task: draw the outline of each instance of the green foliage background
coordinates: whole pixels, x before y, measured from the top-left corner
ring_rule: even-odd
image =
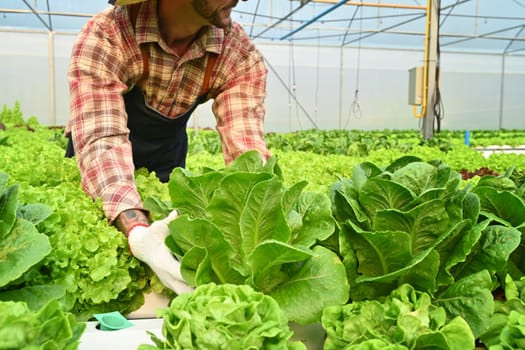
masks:
[[[21,203],[41,203],[49,206],[54,214],[38,225],[39,231],[47,235],[53,247],[52,253],[26,274],[24,282],[27,286],[50,283],[60,283],[68,292],[65,302],[69,309],[83,319],[89,318],[92,314],[117,310],[127,313],[136,310],[143,304],[143,294],[152,290],[162,292],[162,287],[150,270],[130,255],[125,237],[107,222],[102,212],[100,203],[87,197],[81,189],[79,173],[74,159],[64,158],[66,143],[62,128],[52,128],[39,125],[34,116],[24,120],[19,104],[12,109],[4,106],[0,118],[0,170],[8,174],[10,184],[19,184],[19,199]],[[397,131],[382,130],[377,131],[339,130],[331,131],[308,130],[300,132],[265,135],[271,151],[277,158],[286,186],[305,180],[309,183],[305,190],[327,192],[331,185],[341,177],[350,177],[353,166],[367,160],[379,166],[385,166],[403,155],[415,155],[424,160],[440,159],[455,170],[465,169],[472,170],[487,167],[501,173],[513,166],[522,176],[525,172],[525,155],[495,153],[486,158],[475,147],[495,144],[520,145],[525,144],[525,132],[519,130],[471,131],[471,147],[464,145],[463,131],[443,131],[431,141],[423,141],[417,130]],[[211,130],[188,130],[190,141],[187,169],[196,174],[206,168],[224,168],[218,133]],[[138,187],[143,199],[153,195],[159,198],[169,199],[167,186],[159,182],[154,175],[140,168],[136,173]]]

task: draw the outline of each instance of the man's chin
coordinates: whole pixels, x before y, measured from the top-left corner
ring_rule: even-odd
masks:
[[[231,18],[228,18],[224,19],[218,19],[214,21],[213,22],[212,24],[216,27],[223,29],[226,29],[231,27],[232,23],[232,19]]]

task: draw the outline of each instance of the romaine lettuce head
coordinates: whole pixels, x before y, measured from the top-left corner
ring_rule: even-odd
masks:
[[[367,162],[355,166],[351,179],[342,179],[331,187],[331,197],[335,216],[340,225],[339,238],[340,253],[349,278],[351,300],[359,300],[383,297],[403,283],[409,283],[418,290],[437,295],[458,280],[484,270],[488,271],[492,276],[505,270],[511,253],[520,245],[520,231],[511,225],[521,225],[525,206],[517,195],[501,192],[484,184],[473,189],[469,184],[462,183],[460,174],[441,161],[424,162],[413,157],[407,156],[397,159],[384,169]],[[506,208],[505,202],[513,206],[512,210]],[[505,216],[498,213],[505,211]]]
[[[150,334],[157,347],[163,349],[193,349],[212,350],[217,349],[240,350],[286,349],[303,350],[307,349],[303,343],[290,341],[293,334],[289,327],[287,318],[277,303],[272,297],[256,291],[247,285],[219,284],[210,283],[197,287],[193,292],[176,296],[168,308],[159,310],[159,315],[164,318],[162,331],[165,341],[161,340],[153,334]],[[156,349],[150,345],[141,345],[138,350]]]
[[[324,247],[322,242],[335,235],[335,220],[332,215],[330,199],[325,193],[303,191],[307,183],[301,181],[289,187],[284,184],[278,171],[275,157],[263,164],[261,157],[256,151],[249,151],[240,156],[226,168],[195,175],[178,167],[171,175],[169,184],[172,208],[177,208],[180,215],[169,224],[170,234],[166,240],[167,247],[180,259],[182,276],[189,285],[193,287],[209,283],[247,285],[274,298],[285,312],[288,319],[302,325],[320,322],[321,311],[325,306],[344,303],[348,300],[349,288],[345,268],[336,252]]]

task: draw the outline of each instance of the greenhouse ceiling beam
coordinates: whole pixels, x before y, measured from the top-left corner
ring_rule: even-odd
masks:
[[[396,28],[405,24],[407,24],[425,17],[427,15],[423,14],[410,19],[400,22],[397,23],[391,26],[380,29],[368,34],[359,36],[358,38],[345,42],[341,45],[345,46],[378,34],[387,32],[391,29],[392,29]]]
[[[89,18],[93,16],[93,14],[74,13],[66,12],[44,11],[38,11],[39,14],[46,15],[58,16],[73,17],[82,17]],[[14,9],[0,8],[0,13],[13,14],[34,14],[34,11],[28,10],[18,9]]]
[[[49,0],[46,0],[46,5],[48,14],[47,17],[48,15],[48,20],[49,26],[52,30],[53,28],[52,18],[51,15],[49,13],[50,11]]]
[[[517,49],[509,50],[506,52],[504,53],[507,55],[518,52],[523,51],[525,52],[525,48],[515,48]],[[525,53],[524,54],[525,56]]]
[[[524,40],[525,40],[525,38],[521,38],[519,37],[524,30],[525,28],[525,26],[522,26],[521,28],[516,34],[513,39],[509,41],[503,52],[505,54],[509,52],[511,47],[515,41]]]
[[[25,28],[1,27],[0,25],[0,32],[10,33],[35,34],[44,34],[49,33],[49,30],[37,29],[23,29]],[[78,32],[74,31],[69,32],[67,31],[52,31],[55,35],[76,36],[78,35]]]
[[[22,1],[31,11],[37,18],[49,31],[52,31],[52,28],[51,23],[46,23],[46,22],[39,14],[26,0],[22,0]]]
[[[405,36],[423,36],[425,33],[421,31],[396,30],[392,29],[384,30],[386,29],[356,29],[341,27],[330,27],[314,26],[309,29],[313,32],[326,32],[327,34],[316,35],[312,36],[304,36],[294,39],[296,41],[307,41],[317,39],[332,39],[345,36],[344,30],[352,31],[351,33],[347,33],[348,36],[355,36],[361,33],[374,35],[377,34],[387,34]],[[440,33],[440,37],[445,38],[468,39],[474,39],[479,38],[479,35],[470,34],[466,34],[447,32],[449,33]],[[482,38],[485,39],[505,41],[525,41],[525,37],[488,35]],[[239,22],[243,27],[267,27],[263,24],[255,24]],[[284,30],[293,30],[295,26],[287,24],[274,27]],[[260,38],[262,39],[272,40],[276,38],[269,36],[263,37]],[[316,43],[317,47],[320,44]]]
[[[516,48],[512,50],[510,49],[513,43],[517,41],[525,41],[525,37],[519,37],[521,34],[525,29],[525,24],[516,34],[512,39],[504,50],[504,55],[510,54],[514,52],[523,51],[525,51],[525,47],[517,48]]]
[[[405,9],[409,9],[426,10],[426,6],[418,5],[395,4],[390,4],[366,2],[346,1],[345,5],[357,6],[374,7],[390,8]],[[312,2],[321,3],[332,4],[336,4],[338,0],[312,0]]]
[[[364,33],[365,34],[376,34],[380,33],[401,36],[424,36],[425,32],[410,31],[388,30],[386,31],[374,29],[369,29],[365,30],[357,31],[347,34],[347,36],[352,36]],[[317,39],[337,39],[346,35],[343,33],[337,33],[338,34],[315,35],[317,36],[302,37],[294,39],[296,42],[305,41],[309,41]],[[463,34],[449,33],[440,33],[440,38],[446,38],[468,40],[479,39],[479,36]],[[505,41],[514,41],[518,42],[525,41],[525,37],[496,36],[489,35],[484,37],[482,39]],[[338,29],[331,29],[331,31],[338,31]],[[318,28],[318,30],[322,30],[322,28]]]
[[[327,9],[306,22],[302,25],[296,29],[289,33],[281,37],[280,40],[284,40],[295,34],[311,24],[317,21],[321,18],[330,13],[338,8],[343,5],[366,6],[379,7],[402,8],[406,9],[408,8],[413,9],[426,10],[426,6],[414,5],[385,4],[363,2],[359,2],[344,0],[310,0],[313,2],[321,2],[334,4]]]
[[[463,42],[476,39],[485,39],[490,38],[494,39],[493,34],[495,34],[515,29],[520,28],[523,30],[524,25],[515,25],[517,26],[508,27],[494,31],[485,33],[484,34],[474,35],[466,37],[464,37],[461,39],[453,41],[446,43],[442,43],[441,46],[447,46],[452,45]],[[514,39],[519,41],[520,40],[524,40],[520,38],[515,37],[513,38],[508,37],[507,40],[511,40]]]
[[[501,36],[487,35],[482,37],[482,38],[478,35],[453,34],[452,33],[450,34],[440,34],[440,38],[441,37],[464,38],[463,41],[476,39],[488,39],[492,40],[509,41],[525,41],[525,37],[519,37]]]
[[[294,14],[301,9],[307,4],[313,0],[308,0],[304,1],[301,1],[301,5],[290,12],[285,16],[281,18],[276,22],[266,28],[266,29],[251,38],[255,39],[259,37],[266,32],[271,29],[283,22],[289,18]]]
[[[286,39],[305,28],[306,27],[315,22],[326,15],[335,10],[346,3],[348,1],[346,0],[340,0],[338,3],[332,6],[327,9],[306,22],[302,25],[296,29],[285,35],[280,38],[280,40],[282,40]]]
[[[411,19],[397,23],[397,24],[387,27],[377,31],[377,32],[362,36],[348,42],[343,43],[343,46],[348,45],[354,42],[362,40],[377,34],[382,33],[389,30],[420,19],[426,17],[426,14],[420,14],[422,15],[418,15]],[[462,4],[465,3],[472,1],[473,0],[464,0],[460,1],[458,0],[456,3],[443,7],[440,9],[441,11],[449,9]]]

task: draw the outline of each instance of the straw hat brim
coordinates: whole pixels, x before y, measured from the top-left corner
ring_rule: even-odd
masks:
[[[148,0],[116,0],[115,3],[115,5],[128,5],[143,2]]]

